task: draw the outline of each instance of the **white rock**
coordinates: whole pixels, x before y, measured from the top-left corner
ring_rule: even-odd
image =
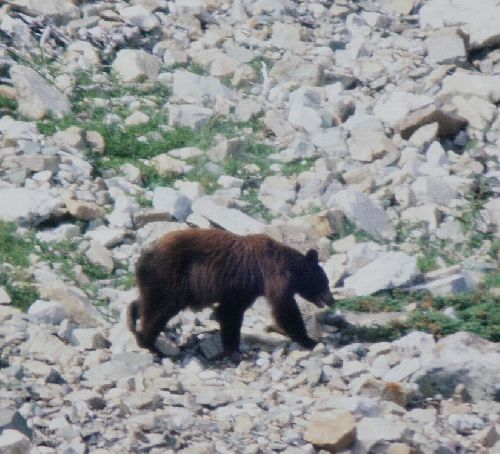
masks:
[[[157,155],[152,159],[152,163],[158,173],[163,176],[167,175],[178,174],[182,174],[190,170],[193,167],[188,165],[183,161],[172,157],[169,154],[163,153],[158,155]]]
[[[68,317],[68,315],[64,307],[64,305],[59,302],[53,301],[36,300],[30,307],[28,310],[28,316],[30,321],[34,323],[45,323],[55,325],[59,325],[62,321]]]
[[[103,246],[107,248],[113,247],[121,243],[124,238],[126,233],[124,229],[114,228],[101,227],[97,229],[91,230],[86,232],[85,237],[98,242]]]
[[[20,139],[30,140],[34,140],[41,139],[42,135],[38,131],[36,124],[33,122],[17,121],[7,116],[3,116],[0,120],[0,133],[2,133],[4,140],[11,141],[16,141]]]
[[[276,175],[265,178],[260,187],[258,198],[265,206],[273,211],[284,213],[289,213],[291,205],[295,200],[296,196],[296,182],[292,179],[283,176]]]
[[[331,126],[331,119],[326,111],[321,109],[322,100],[320,91],[312,87],[302,87],[294,91],[290,96],[290,106],[288,116],[288,120],[293,126],[303,128],[310,132],[318,130],[322,128],[327,128]]]
[[[11,299],[5,288],[0,286],[0,305],[7,305],[11,303]]]
[[[433,33],[426,39],[427,58],[430,63],[447,64],[456,63],[464,63],[467,57],[467,54],[463,38],[456,29],[445,30],[447,29]]]
[[[428,106],[434,102],[432,97],[425,95],[416,95],[412,93],[399,91],[393,91],[385,102],[378,102],[375,106],[373,111],[375,116],[386,123],[391,127],[395,127],[404,120],[409,113],[422,107]]]
[[[253,233],[261,233],[264,229],[264,224],[233,208],[227,208],[218,204],[211,198],[206,196],[205,196],[196,200],[192,206],[193,213],[202,216],[225,229],[237,234],[243,235]]]
[[[353,290],[355,294],[360,296],[369,295],[383,289],[390,288],[394,288],[409,284],[420,274],[417,264],[417,259],[400,252],[389,252],[383,254],[378,258],[362,268],[344,281],[344,287]]]
[[[164,187],[156,187],[153,192],[153,204],[154,208],[165,211],[172,215],[176,219],[184,222],[191,212],[191,199],[175,189]]]
[[[394,367],[383,376],[383,380],[387,382],[400,382],[402,381],[417,371],[422,367],[422,362],[420,358],[412,358],[410,359],[403,359],[402,362]]]
[[[159,58],[142,50],[128,49],[121,49],[116,55],[116,57],[112,65],[112,68],[124,82],[141,82],[147,79],[156,80],[157,78],[160,66],[160,62]]]
[[[149,116],[144,113],[140,111],[135,111],[124,120],[125,125],[128,126],[135,126],[144,124],[148,123],[150,119]]]
[[[25,435],[20,432],[16,430],[8,429],[4,429],[0,435],[0,451],[3,454],[28,454],[30,451],[32,446],[30,440]]]
[[[137,26],[145,31],[150,31],[160,25],[160,23],[156,16],[148,11],[147,9],[140,5],[135,5],[133,6],[127,7],[120,10],[119,11],[120,16],[129,24]]]
[[[189,103],[194,103],[200,105],[208,100],[213,103],[219,97],[228,100],[234,100],[236,96],[235,92],[221,83],[216,77],[202,76],[183,70],[175,70],[173,78],[173,95]]]
[[[443,96],[460,94],[465,95],[471,95],[483,97],[493,103],[497,103],[500,102],[500,80],[497,76],[468,72],[460,70],[444,78],[442,84],[442,88],[439,94]]]
[[[88,259],[91,263],[102,267],[106,269],[110,274],[114,267],[113,257],[110,251],[100,243],[96,241],[91,241],[91,247],[87,250],[85,254]]]
[[[13,5],[14,5],[24,13],[33,16],[45,16],[54,21],[56,25],[66,24],[69,20],[80,18],[81,14],[79,8],[70,0],[46,0],[42,3],[36,0],[12,0],[8,2]]]
[[[63,205],[60,199],[43,190],[34,190],[22,188],[8,188],[6,189],[0,189],[0,219],[4,221],[12,221],[20,223],[26,223],[37,224],[51,217]]]

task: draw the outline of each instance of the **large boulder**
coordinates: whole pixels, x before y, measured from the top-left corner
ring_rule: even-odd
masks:
[[[5,189],[0,189],[0,220],[31,224],[36,225],[48,219],[57,212],[62,205],[61,200],[46,191],[21,188],[7,188]]]
[[[71,105],[67,97],[56,88],[50,84],[40,75],[34,69],[20,65],[13,65],[10,70],[10,75],[14,86],[16,90],[16,96],[18,103],[18,109],[20,114],[33,119],[38,120],[43,118],[50,114],[63,115],[70,111]]]
[[[112,68],[124,82],[141,82],[145,80],[156,80],[160,67],[160,59],[157,57],[142,50],[128,49],[122,49],[117,53],[116,58],[112,64]]]
[[[498,378],[500,374],[500,348],[498,344],[486,340],[476,335],[465,332],[459,332],[452,335],[447,336],[438,341],[432,350],[430,359],[425,366],[412,377],[411,381],[417,383],[422,394],[426,397],[432,397],[440,393],[445,399],[452,396],[458,384],[463,384],[468,395],[472,401],[487,400],[493,400],[498,392]]]

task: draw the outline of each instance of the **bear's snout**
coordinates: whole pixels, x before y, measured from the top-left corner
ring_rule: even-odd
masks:
[[[326,306],[331,307],[335,304],[335,300],[331,292],[328,291],[318,296],[315,302],[315,305],[321,308],[322,307],[326,305]]]

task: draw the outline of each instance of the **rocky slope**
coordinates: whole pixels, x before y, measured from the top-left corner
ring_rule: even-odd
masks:
[[[0,8],[0,316],[0,452],[317,452],[321,450],[384,453],[493,452],[499,449],[499,388],[496,382],[500,369],[498,304],[500,95],[500,6],[496,0],[447,0],[309,1],[215,0],[51,1],[7,0]],[[304,352],[270,329],[268,309],[261,300],[247,313],[244,326],[246,358],[238,367],[213,359],[220,350],[216,324],[208,311],[178,315],[158,344],[170,358],[156,364],[150,354],[137,348],[123,321],[125,306],[135,298],[133,271],[140,248],[173,229],[216,226],[241,234],[264,232],[299,249],[317,248],[341,308],[396,312],[344,314],[348,320],[301,305],[312,334],[323,341],[313,352]],[[389,302],[378,300],[380,292],[389,292]]]

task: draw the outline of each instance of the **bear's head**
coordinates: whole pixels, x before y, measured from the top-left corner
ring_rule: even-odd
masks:
[[[299,295],[319,307],[328,306],[333,306],[335,301],[330,291],[328,279],[323,269],[319,264],[318,252],[311,248],[303,257],[294,277],[296,290]]]

